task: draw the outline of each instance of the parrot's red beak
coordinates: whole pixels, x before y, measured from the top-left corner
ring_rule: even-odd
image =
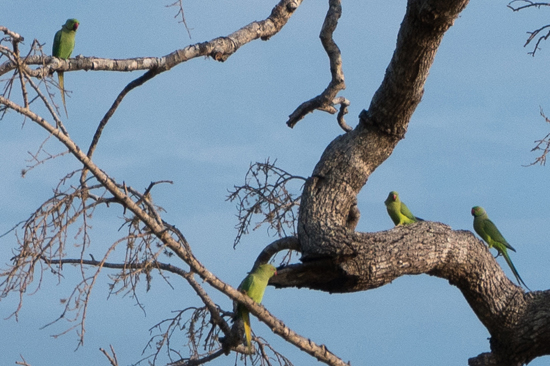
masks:
[[[75,23],[74,26],[74,27],[75,32],[78,28],[79,27],[79,23]]]
[[[275,270],[274,275],[277,275],[277,271],[276,272]]]

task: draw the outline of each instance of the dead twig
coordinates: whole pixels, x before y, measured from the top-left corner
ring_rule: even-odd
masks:
[[[182,0],[178,0],[170,5],[166,5],[166,7],[177,7],[178,11],[174,18],[176,18],[181,15],[181,19],[178,23],[183,23],[190,39],[192,38],[191,35],[190,30],[188,26],[185,18],[185,14],[183,8]]]

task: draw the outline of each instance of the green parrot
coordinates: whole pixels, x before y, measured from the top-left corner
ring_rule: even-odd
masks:
[[[269,280],[272,276],[277,274],[276,269],[272,264],[260,264],[254,271],[250,272],[247,276],[241,283],[238,288],[238,290],[247,295],[253,300],[258,303],[261,303],[263,296]],[[243,305],[239,303],[236,310],[238,318],[242,319],[244,326],[247,346],[251,350],[251,331],[249,313],[248,309]]]
[[[394,191],[391,191],[388,196],[384,203],[385,203],[388,213],[390,217],[396,226],[401,225],[406,225],[414,223],[420,221],[425,221],[422,219],[414,216],[405,204],[406,203],[401,202],[398,193]]]
[[[488,245],[490,248],[494,247],[505,259],[520,285],[522,284],[529,290],[528,286],[524,283],[512,262],[507,252],[507,248],[515,252],[515,250],[506,240],[502,235],[496,226],[489,218],[485,210],[479,206],[472,207],[471,213],[474,217],[473,227],[476,232]]]
[[[75,45],[75,35],[79,25],[79,21],[76,19],[68,19],[59,31],[56,32],[53,43],[52,52],[52,56],[67,60],[70,57]],[[59,85],[60,86],[62,99],[65,111],[68,117],[65,100],[64,79],[64,71],[57,71],[58,75]]]

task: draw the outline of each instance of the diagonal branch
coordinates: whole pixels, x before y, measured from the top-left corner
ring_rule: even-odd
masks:
[[[99,124],[94,135],[91,143],[88,150],[87,156],[91,159],[104,129],[109,120],[113,115],[125,96],[132,90],[142,85],[153,78],[161,72],[155,68],[148,71],[143,75],[129,83],[119,94]],[[80,182],[83,187],[85,186],[87,172],[88,172],[86,168],[83,168],[81,175]]]
[[[221,280],[209,271],[200,263],[190,251],[186,250],[185,246],[174,238],[164,225],[159,224],[156,219],[134,202],[116,182],[91,161],[71,139],[38,115],[1,96],[0,103],[35,122],[64,144],[75,158],[80,161],[113,196],[119,202],[135,215],[141,222],[147,226],[151,233],[164,243],[171,251],[190,266],[191,270],[216,289],[235,301],[239,302],[248,308],[250,312],[267,325],[273,332],[298,348],[316,358],[320,361],[329,365],[338,366],[346,366],[347,364],[331,352],[323,345],[318,345],[309,339],[301,336],[289,328],[281,321],[267,311],[264,307]]]
[[[292,128],[309,113],[317,109],[333,114],[338,111],[333,104],[341,104],[343,108],[349,106],[349,102],[345,98],[339,99],[335,99],[337,94],[345,88],[344,74],[343,74],[341,53],[333,38],[333,34],[336,28],[342,12],[342,9],[340,0],[329,0],[329,7],[320,34],[320,38],[323,46],[329,58],[330,64],[330,69],[332,77],[331,81],[325,90],[319,95],[301,104],[289,117],[287,125]],[[346,128],[342,128],[347,132]]]

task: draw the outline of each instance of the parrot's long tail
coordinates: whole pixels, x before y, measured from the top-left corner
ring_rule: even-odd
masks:
[[[532,291],[530,289],[525,283],[520,276],[507,253],[503,253],[503,256],[511,269],[517,280],[520,285],[522,284],[522,285],[530,291]]]
[[[251,331],[249,313],[248,311],[243,311],[242,314],[242,318],[244,326],[246,340],[247,346],[250,350],[251,348]]]
[[[58,71],[58,76],[59,86],[61,91],[61,95],[64,108],[67,118],[68,116],[68,114],[66,106],[65,98],[64,79],[64,74],[62,71]]]

